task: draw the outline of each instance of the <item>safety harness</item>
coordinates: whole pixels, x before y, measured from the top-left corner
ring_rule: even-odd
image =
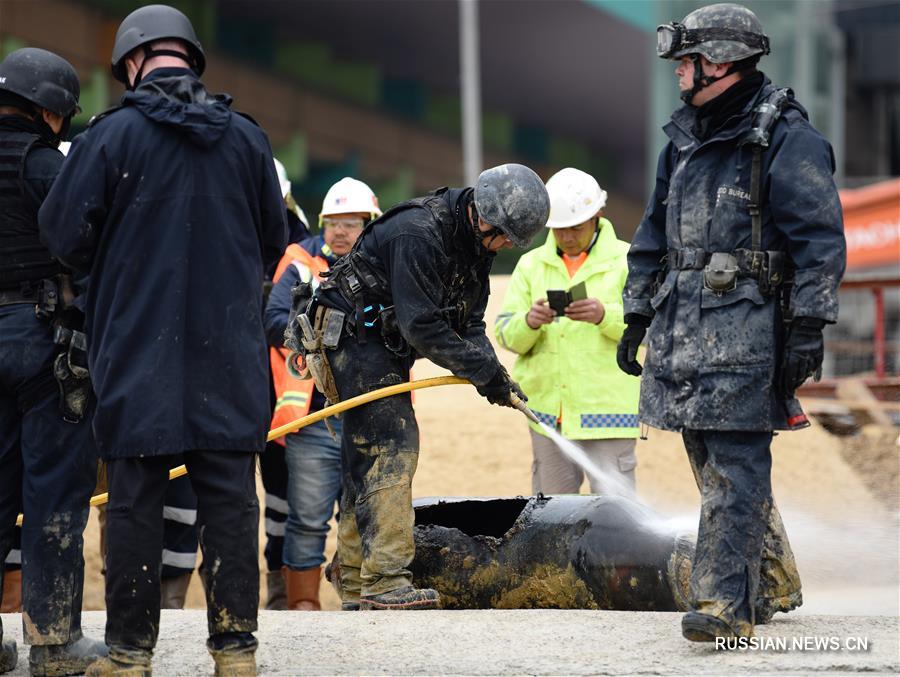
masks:
[[[456,219],[447,204],[445,195],[448,189],[444,186],[424,196],[401,203],[387,210],[382,216],[366,225],[350,252],[339,260],[323,277],[322,290],[339,289],[343,297],[354,309],[353,332],[360,343],[366,343],[367,330],[380,323],[383,338],[392,343],[389,337],[398,332],[389,281],[380,269],[379,262],[370,257],[362,247],[364,240],[376,225],[405,211],[416,208],[426,209],[441,226],[441,231],[445,246],[450,245],[447,234],[452,233]],[[458,271],[450,280],[448,297],[454,300],[460,290],[475,273],[467,268],[467,274]],[[454,326],[459,324],[460,315],[466,315],[466,310],[454,307],[443,309]],[[404,348],[398,344],[386,346],[395,352],[403,352]]]
[[[4,131],[0,137],[0,306],[10,303],[37,302],[40,295],[41,281],[58,274],[62,269],[39,239],[36,211],[27,202],[24,177],[26,156],[34,148],[40,146],[51,146],[38,135],[26,132]]]

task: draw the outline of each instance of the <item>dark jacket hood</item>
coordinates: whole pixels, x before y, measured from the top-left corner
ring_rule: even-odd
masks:
[[[122,106],[133,106],[149,119],[155,122],[173,127],[183,134],[194,144],[203,147],[211,147],[223,136],[231,121],[231,96],[210,94],[191,70],[180,68],[161,68],[153,71],[145,77],[134,91],[126,92],[122,99]]]
[[[452,188],[447,190],[445,194],[447,205],[454,216],[454,224],[452,239],[455,248],[469,258],[478,259],[484,257],[493,258],[497,253],[490,252],[483,247],[474,227],[469,219],[467,210],[469,205],[474,202],[474,188],[468,187],[466,188]]]

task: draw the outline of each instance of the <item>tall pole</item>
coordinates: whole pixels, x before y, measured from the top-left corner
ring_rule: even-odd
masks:
[[[462,112],[463,160],[464,177],[467,186],[474,186],[478,176],[482,169],[481,104],[478,5],[478,0],[458,0],[459,4],[461,93]]]

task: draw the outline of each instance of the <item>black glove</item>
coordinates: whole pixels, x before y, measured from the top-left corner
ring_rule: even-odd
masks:
[[[617,364],[622,371],[633,376],[641,376],[643,368],[636,358],[639,347],[645,335],[651,321],[648,317],[636,314],[628,314],[625,319],[627,324],[617,348]]]
[[[527,397],[516,382],[510,378],[508,373],[504,367],[500,366],[498,370],[489,382],[480,386],[476,386],[477,392],[488,400],[492,404],[513,407],[510,396],[514,392],[522,401],[527,401]]]
[[[797,388],[801,385],[811,376],[819,377],[824,355],[824,344],[822,330],[825,324],[823,320],[816,318],[799,317],[795,319],[791,324],[785,344],[778,384],[778,390],[783,397],[792,397]]]

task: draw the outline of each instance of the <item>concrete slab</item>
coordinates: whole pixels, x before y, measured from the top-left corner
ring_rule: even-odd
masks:
[[[260,612],[258,665],[261,675],[555,675],[628,674],[686,675],[802,674],[827,672],[831,675],[855,673],[900,674],[900,631],[897,617],[803,615],[781,616],[768,626],[758,628],[759,649],[717,650],[714,646],[688,643],[680,635],[679,614],[591,611],[527,610],[384,612]],[[206,624],[204,611],[163,611],[159,642],[154,659],[154,673],[161,676],[212,675],[212,661],[205,650]],[[21,647],[21,621],[18,614],[3,615],[5,636],[20,641],[20,662],[13,675],[27,675],[27,648]],[[95,637],[102,637],[105,612],[84,613],[85,633]]]

